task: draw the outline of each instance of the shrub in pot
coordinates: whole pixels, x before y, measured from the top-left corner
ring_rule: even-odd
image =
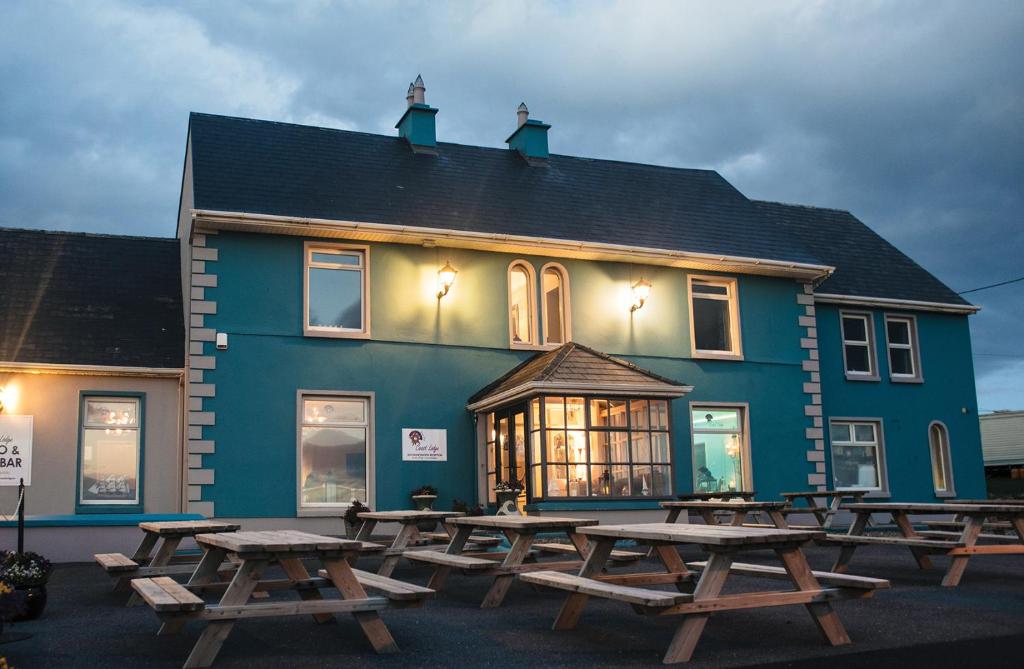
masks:
[[[370,508],[359,501],[354,499],[351,504],[345,512],[343,516],[346,530],[346,536],[354,539],[363,521],[358,516],[359,513],[370,512]]]
[[[415,504],[417,510],[431,510],[433,504],[437,498],[437,488],[431,485],[423,485],[411,492],[411,497]],[[417,523],[417,528],[422,531],[432,531],[436,526],[436,520],[425,520]]]
[[[23,611],[9,619],[13,621],[33,620],[41,616],[45,608],[47,597],[46,585],[52,570],[52,565],[49,560],[34,552],[17,553],[16,551],[8,550],[0,554],[0,580],[10,586],[22,597]]]

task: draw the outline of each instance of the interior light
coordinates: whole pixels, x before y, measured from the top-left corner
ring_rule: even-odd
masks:
[[[454,282],[457,272],[446,260],[446,264],[438,271],[438,287],[437,298],[440,299],[446,295]]]
[[[643,278],[642,278],[632,286],[633,303],[630,310],[633,312],[638,310],[643,307],[650,294],[652,284]]]

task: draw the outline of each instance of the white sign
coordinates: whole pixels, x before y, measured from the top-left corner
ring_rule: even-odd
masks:
[[[408,428],[402,428],[402,460],[407,461],[447,461],[447,447],[446,430],[442,429]]]
[[[16,486],[23,478],[25,486],[31,484],[31,462],[33,423],[33,416],[0,415],[0,486]]]

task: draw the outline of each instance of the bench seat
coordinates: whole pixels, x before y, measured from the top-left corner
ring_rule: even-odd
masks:
[[[404,555],[408,560],[467,570],[480,570],[491,569],[497,566],[494,560],[462,555],[450,554],[437,551],[406,551]]]
[[[913,548],[924,548],[942,551],[962,546],[961,542],[935,539],[879,536],[872,536],[837,534],[828,534],[821,541],[847,545],[898,545]]]
[[[941,528],[962,529],[965,525],[964,521],[948,520],[924,520],[918,524],[931,528]],[[1012,524],[1006,521],[993,521],[983,523],[984,529],[993,530],[1005,530],[1009,531],[1013,529]]]
[[[482,535],[473,535],[469,537],[468,542],[476,545],[480,547],[492,547],[501,544],[501,538]],[[433,541],[446,544],[450,542],[451,537],[445,532],[423,532],[420,536]]]
[[[368,541],[360,541],[360,546],[359,551],[361,554],[366,553],[372,553],[381,552],[388,548],[386,545],[380,543]]]
[[[361,585],[368,589],[382,593],[389,599],[399,601],[420,601],[436,593],[432,589],[357,569],[352,569],[354,574]],[[319,569],[318,575],[329,580],[329,576],[326,569]]]
[[[559,543],[536,543],[531,546],[542,553],[560,553],[577,555],[577,551],[574,545]],[[641,552],[626,550],[613,550],[610,555],[610,560],[617,562],[625,562],[638,560],[646,557],[646,552]]]
[[[120,553],[108,553],[106,554],[95,554],[94,557],[97,563],[109,573],[120,573],[134,571],[138,570],[140,567],[139,563]]]
[[[819,571],[811,571],[820,584],[841,587],[848,587],[869,590],[887,588],[891,585],[888,580],[875,578]],[[740,575],[771,578],[781,578],[790,580],[786,570],[782,567],[742,563],[733,563],[730,568],[731,572]],[[703,570],[707,564],[706,560],[696,562],[688,562],[687,566],[696,569]]]
[[[168,577],[137,578],[131,581],[132,588],[158,613],[168,613],[200,611],[205,608],[205,602],[181,584]]]
[[[1015,543],[1020,543],[1020,538],[1013,534],[986,534],[978,534],[977,539],[996,542]],[[920,531],[917,533],[923,536],[947,539],[959,540],[961,533],[960,531],[952,531],[930,530],[928,531]]]
[[[787,529],[795,530],[816,531],[825,531],[818,525],[787,524]],[[775,524],[765,523],[745,523],[741,526],[752,528],[759,528],[776,529]]]
[[[693,600],[691,594],[656,590],[615,584],[570,574],[550,571],[540,571],[520,575],[519,580],[529,583],[582,594],[621,601],[634,605],[655,608],[668,607]]]

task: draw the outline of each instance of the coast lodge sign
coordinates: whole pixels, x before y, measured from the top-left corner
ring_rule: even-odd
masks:
[[[23,478],[25,486],[31,484],[31,461],[33,422],[33,416],[3,415],[0,418],[0,486],[17,486]]]

